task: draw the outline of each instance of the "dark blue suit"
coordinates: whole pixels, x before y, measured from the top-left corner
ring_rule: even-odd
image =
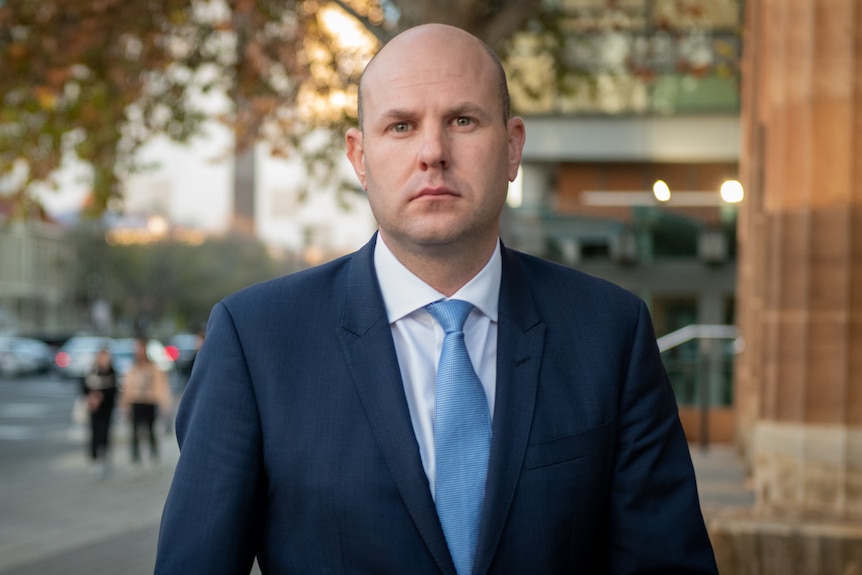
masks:
[[[311,575],[317,573],[387,575],[454,574],[413,433],[390,328],[373,267],[373,241],[358,252],[325,265],[243,290],[217,304],[176,420],[181,455],[162,521],[156,572],[166,574],[247,573],[256,553],[263,573]],[[497,397],[484,513],[474,572],[483,574],[632,573],[715,573],[715,562],[700,512],[692,466],[671,390],[657,350],[650,318],[642,301],[607,282],[504,248],[498,331]]]

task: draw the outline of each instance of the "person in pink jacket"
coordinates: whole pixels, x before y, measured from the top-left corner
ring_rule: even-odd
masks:
[[[170,412],[171,396],[166,373],[147,355],[147,339],[137,338],[135,348],[135,362],[122,378],[121,405],[131,418],[132,429],[131,440],[131,458],[133,465],[141,464],[140,440],[142,435],[146,433],[150,448],[150,460],[154,463],[158,461],[158,442],[155,430],[155,424],[160,408],[165,415]]]

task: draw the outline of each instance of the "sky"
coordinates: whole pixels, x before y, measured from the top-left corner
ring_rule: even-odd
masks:
[[[156,167],[130,177],[125,182],[125,211],[133,213],[161,213],[168,216],[172,223],[214,233],[225,231],[231,223],[233,162],[225,152],[231,145],[230,133],[221,126],[211,125],[188,145],[177,144],[158,137],[141,151],[141,160]],[[376,227],[365,199],[359,196],[353,197],[349,212],[339,207],[332,191],[316,190],[304,201],[299,201],[299,193],[305,176],[299,162],[272,158],[262,147],[257,155],[257,234],[266,243],[297,250],[303,249],[309,236],[324,249],[342,252],[351,251],[366,242]],[[85,201],[89,187],[89,169],[81,163],[68,163],[57,175],[59,190],[36,190],[50,215],[59,216],[77,212]],[[349,170],[346,157],[343,161],[343,169]]]

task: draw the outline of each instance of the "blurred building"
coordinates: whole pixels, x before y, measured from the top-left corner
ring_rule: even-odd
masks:
[[[67,240],[64,230],[56,225],[37,220],[13,221],[0,222],[0,318],[0,333],[12,333],[38,336],[47,340],[61,339],[69,334],[76,327],[74,282],[75,250]]]
[[[559,25],[566,33],[561,52],[569,69],[577,71],[560,81],[557,68],[536,49],[537,38],[526,35],[516,40],[511,61],[514,105],[526,118],[527,138],[521,175],[511,190],[504,228],[508,244],[610,280],[642,296],[650,306],[658,337],[692,325],[730,325],[734,323],[736,272],[736,238],[738,182],[731,185],[736,197],[722,196],[722,183],[737,180],[740,145],[739,59],[741,51],[741,3],[735,0],[674,2],[655,0],[627,0],[608,8],[606,1],[570,0],[561,4],[569,15]],[[707,434],[714,440],[731,441],[733,428],[731,365],[734,341],[695,339],[668,350],[664,354],[690,439]],[[709,427],[700,427],[701,407],[710,406]]]
[[[209,234],[221,234],[231,230],[252,234],[273,249],[295,254],[311,265],[352,251],[366,242],[376,227],[365,199],[354,192],[341,192],[334,186],[327,189],[313,188],[299,157],[284,158],[272,156],[264,143],[258,144],[254,158],[254,177],[234,175],[235,165],[227,151],[230,142],[223,127],[214,122],[206,127],[207,136],[195,140],[192,145],[183,145],[158,139],[144,149],[142,156],[153,168],[127,178],[122,213],[126,216],[158,216],[166,218],[173,228],[196,230]],[[245,182],[240,207],[235,206],[234,187],[238,179]],[[340,168],[352,178],[345,158]],[[253,186],[253,201],[247,197],[248,186]],[[254,217],[248,216],[248,210],[254,210]]]

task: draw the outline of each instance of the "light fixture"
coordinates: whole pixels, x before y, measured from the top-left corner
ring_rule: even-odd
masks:
[[[653,193],[656,199],[661,202],[665,202],[669,201],[671,197],[671,193],[668,185],[662,180],[657,180],[653,185]]]
[[[728,180],[723,182],[720,189],[720,194],[725,203],[740,203],[744,197],[744,190],[742,184],[736,180]]]

